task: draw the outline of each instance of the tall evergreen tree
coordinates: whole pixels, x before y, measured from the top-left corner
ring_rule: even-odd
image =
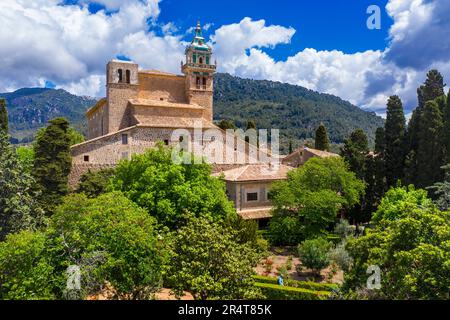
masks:
[[[330,142],[328,136],[327,130],[324,124],[322,122],[317,129],[315,133],[315,149],[321,150],[324,151],[329,151],[330,146]]]
[[[364,180],[365,161],[367,155],[369,151],[367,135],[365,133],[362,129],[358,129],[351,133],[350,137],[345,141],[344,145],[341,149],[341,156],[347,161],[349,165],[351,170],[356,173],[357,177]]]
[[[444,90],[445,84],[442,75],[436,70],[430,70],[427,74],[427,78],[424,84],[417,89],[418,101],[418,107],[414,110],[408,126],[406,144],[407,149],[405,161],[405,182],[408,184],[420,185],[419,174],[420,166],[418,162],[418,153],[420,137],[420,132],[425,129],[423,124],[422,115],[425,108],[426,102],[436,99],[444,94]]]
[[[386,191],[387,189],[385,169],[385,146],[386,148],[385,139],[385,133],[384,128],[378,128],[376,131],[375,149],[374,156],[374,166],[375,184],[374,191],[376,200],[380,200]]]
[[[445,87],[444,80],[442,76],[438,70],[432,69],[427,74],[427,78],[424,84],[418,90],[419,106],[423,106],[429,101],[434,100],[439,97],[445,95],[444,88]]]
[[[0,131],[4,132],[7,136],[8,132],[8,116],[5,99],[0,98]]]
[[[68,193],[68,178],[71,168],[70,144],[71,140],[69,133],[69,124],[67,120],[62,118],[57,118],[48,122],[49,126],[38,135],[35,147],[35,156],[33,172],[39,188],[42,192],[40,199],[41,204],[45,210],[47,214],[52,214],[55,207],[61,202],[61,198]]]
[[[444,126],[442,135],[443,153],[443,164],[446,165],[450,164],[450,89],[446,100],[446,104],[444,108],[443,114],[443,118]]]
[[[437,182],[442,180],[443,176],[443,172],[441,168],[443,162],[442,155],[442,146],[441,141],[443,126],[442,114],[439,106],[436,101],[428,101],[425,105],[421,118],[422,121],[419,133],[419,141],[417,153],[417,187],[421,188],[430,186]]]
[[[404,114],[402,102],[398,96],[391,96],[388,101],[387,106],[387,117],[385,127],[385,146],[384,159],[385,157],[386,178],[388,186],[394,186],[398,180],[403,178],[403,170],[405,147],[405,130],[406,122]]]

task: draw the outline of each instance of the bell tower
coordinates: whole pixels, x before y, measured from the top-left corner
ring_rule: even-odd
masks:
[[[205,42],[205,40],[202,34],[202,28],[199,21],[195,30],[195,36],[190,45],[186,49],[186,63],[182,65],[182,71],[186,78],[186,93],[188,102],[192,104],[196,104],[206,108],[206,111],[204,115],[205,119],[212,122],[213,120],[213,76],[216,70],[216,64],[212,62],[212,50]]]

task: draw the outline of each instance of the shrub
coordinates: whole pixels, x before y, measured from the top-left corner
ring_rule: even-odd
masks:
[[[105,169],[107,170],[102,170],[93,172],[89,171],[81,176],[79,186],[78,184],[77,193],[83,193],[91,198],[97,197],[102,194],[105,193],[110,182],[110,180],[114,174],[114,170],[110,169]]]
[[[349,270],[353,260],[346,249],[345,248],[346,243],[342,242],[344,243],[339,244],[334,248],[330,250],[329,255],[328,255],[330,260],[336,264],[340,269],[346,272]]]
[[[307,240],[298,246],[298,253],[301,260],[302,264],[313,271],[314,273],[319,274],[321,270],[329,266],[330,262],[328,256],[328,252],[330,248],[330,243],[326,239],[320,238],[316,238],[318,239]]]
[[[11,300],[54,299],[52,287],[52,277],[53,269],[49,264],[45,254],[45,236],[38,232],[23,231],[19,233],[9,235],[4,242],[0,242],[0,299]]]
[[[346,238],[354,232],[354,230],[353,226],[350,225],[348,221],[344,219],[340,219],[340,220],[336,225],[334,229],[334,233],[340,237],[340,238],[344,239]]]
[[[327,299],[331,292],[323,291],[316,291],[300,288],[281,286],[275,284],[261,283],[255,283],[255,286],[260,289],[262,293],[266,298],[268,300],[323,300]]]
[[[308,281],[302,281],[287,279],[283,282],[290,287],[301,288],[316,291],[328,291],[330,292],[336,290],[339,286],[335,284],[325,283],[319,283]],[[260,276],[253,276],[256,282],[261,283],[274,284],[278,284],[278,280],[274,277]]]

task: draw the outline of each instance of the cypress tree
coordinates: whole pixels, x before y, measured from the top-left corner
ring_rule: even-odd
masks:
[[[384,154],[385,162],[385,173],[388,186],[394,186],[397,182],[397,180],[403,179],[403,169],[405,146],[405,130],[406,122],[403,110],[402,102],[398,96],[391,96],[388,101],[387,106],[387,117],[385,127],[385,150]]]
[[[8,134],[8,126],[9,128],[8,121],[8,114],[6,106],[6,102],[5,99],[0,98],[0,130],[6,134]]]
[[[330,145],[330,144],[327,132],[325,125],[322,122],[319,127],[317,129],[315,133],[315,149],[325,151],[329,151]]]
[[[37,141],[35,145],[35,156],[33,172],[38,186],[42,193],[40,199],[41,204],[47,214],[52,214],[55,207],[61,202],[61,198],[68,193],[68,178],[71,168],[70,141],[69,128],[69,124],[67,120],[63,118],[57,118],[48,122],[49,126],[38,134]]]
[[[443,126],[444,126],[440,107],[436,101],[428,101],[425,105],[421,118],[422,121],[419,136],[417,155],[417,186],[421,188],[431,186],[436,182],[441,181],[443,177],[443,173],[441,168],[443,160],[442,159],[442,146],[441,141]]]
[[[289,155],[293,153],[293,144],[292,140],[289,140],[289,151],[288,149]]]
[[[374,161],[375,181],[375,185],[374,191],[378,200],[380,200],[386,191],[386,186],[385,163],[385,133],[384,128],[378,128],[376,131],[375,144]]]
[[[351,170],[356,174],[359,179],[364,179],[365,163],[367,154],[369,153],[368,141],[367,137],[365,133],[362,129],[358,129],[351,133],[350,137],[345,141],[344,145],[341,149],[341,156],[347,161],[349,165]]]
[[[443,164],[446,165],[450,164],[450,90],[449,90],[444,109],[443,114],[443,118],[444,126],[442,135],[443,155]]]
[[[444,80],[442,76],[438,70],[432,69],[427,74],[427,78],[424,84],[418,90],[419,106],[423,106],[429,101],[434,100],[439,97],[445,95],[444,88],[445,87]]]

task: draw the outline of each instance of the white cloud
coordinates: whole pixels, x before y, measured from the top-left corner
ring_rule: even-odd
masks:
[[[151,32],[145,34],[143,30],[148,30],[147,19],[156,19],[159,13],[158,0],[96,1],[101,2],[111,9],[120,2],[120,10],[111,14],[107,14],[102,10],[92,15],[86,6],[70,5],[66,6],[56,5],[62,1],[52,0],[27,1],[23,0],[1,0],[0,5],[0,40],[4,45],[0,46],[0,67],[5,78],[0,81],[0,92],[26,86],[34,86],[39,84],[39,79],[49,80],[64,88],[71,90],[75,93],[80,93],[84,86],[87,90],[86,94],[97,96],[103,94],[104,88],[98,81],[93,81],[100,75],[104,75],[104,71],[107,61],[122,53],[124,41],[134,35],[141,35],[141,41],[152,42],[164,42],[166,38],[159,38]],[[164,68],[164,64],[154,65],[150,62],[153,67]],[[169,44],[174,42],[168,37]],[[132,56],[132,52],[126,51]],[[93,87],[87,88],[87,84]]]

